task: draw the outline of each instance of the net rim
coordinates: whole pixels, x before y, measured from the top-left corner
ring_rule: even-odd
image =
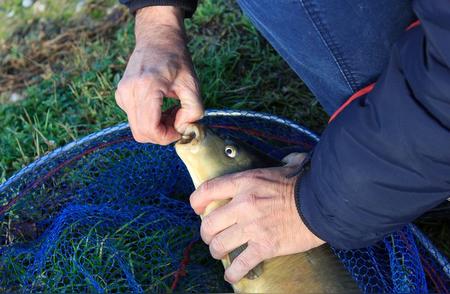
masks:
[[[129,129],[129,123],[120,123],[118,124],[101,130],[75,140],[61,147],[59,147],[29,164],[18,171],[5,181],[4,183],[0,184],[0,193],[4,191],[17,180],[22,176],[58,156],[62,153],[67,152],[76,147],[103,136],[116,132]],[[237,117],[253,117],[273,122],[290,127],[308,136],[317,142],[319,141],[319,136],[313,132],[288,119],[271,114],[260,112],[245,110],[229,110],[209,109],[205,111],[204,117],[228,117],[232,116]]]
[[[30,172],[35,168],[40,167],[61,154],[69,151],[79,146],[88,142],[113,133],[129,129],[129,123],[119,123],[119,124],[112,126],[82,137],[52,151],[29,164],[21,169],[0,185],[0,193],[5,191],[18,180],[23,176]],[[287,126],[297,131],[306,135],[318,143],[320,136],[291,120],[283,117],[271,114],[253,111],[243,110],[230,110],[208,109],[205,113],[204,117],[252,117],[265,120]],[[450,264],[445,257],[439,251],[417,227],[412,224],[408,225],[416,239],[440,265],[444,271],[444,272],[450,279]]]
[[[420,242],[423,247],[427,249],[428,253],[433,257],[442,268],[445,274],[450,278],[450,263],[444,255],[440,253],[440,251],[433,244],[424,233],[422,233],[420,229],[416,226],[413,224],[408,224],[408,226],[411,230],[416,239],[416,241]]]

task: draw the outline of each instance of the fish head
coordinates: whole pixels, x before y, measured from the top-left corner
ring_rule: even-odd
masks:
[[[198,123],[189,124],[181,138],[175,145],[177,153],[186,166],[193,181],[196,188],[206,181],[219,176],[249,169],[259,167],[264,160],[259,156],[255,150],[251,150],[242,142],[230,137],[221,137],[208,128]]]

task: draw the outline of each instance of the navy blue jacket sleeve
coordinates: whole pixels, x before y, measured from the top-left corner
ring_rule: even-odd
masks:
[[[300,214],[305,223],[315,234],[335,247],[347,249],[363,247],[371,244],[416,218],[426,211],[440,203],[450,196],[450,2],[446,0],[415,0],[412,7],[422,24],[406,32],[393,48],[389,65],[381,76],[372,92],[355,100],[328,126],[314,152],[310,169],[298,183],[296,199]]]
[[[179,7],[185,11],[185,17],[191,17],[195,11],[197,6],[197,0],[119,0],[121,4],[125,5],[129,8],[131,13],[135,13],[139,9],[149,6],[175,6]]]

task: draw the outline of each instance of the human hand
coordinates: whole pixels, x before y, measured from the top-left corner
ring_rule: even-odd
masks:
[[[126,112],[132,133],[136,141],[163,144],[168,144],[178,139],[188,123],[195,122],[203,116],[203,107],[201,102],[197,80],[193,68],[191,58],[187,50],[183,22],[183,13],[179,8],[168,6],[152,6],[141,9],[137,12],[135,25],[136,45],[127,65],[124,75],[118,85],[115,95],[116,101],[120,108]],[[175,111],[162,114],[163,96],[179,99],[182,106]]]
[[[225,279],[231,283],[236,283],[260,262],[273,257],[303,252],[325,243],[311,232],[302,221],[296,206],[294,195],[294,188],[297,177],[289,177],[305,157],[290,157],[288,164],[282,167],[250,170],[217,178],[202,184],[190,197],[191,205],[197,214],[202,214],[211,201],[231,199],[229,203],[211,212],[203,218],[201,226],[201,236],[205,243],[209,244],[211,255],[217,259],[222,259],[228,253],[246,242],[249,246],[239,255],[225,271]]]

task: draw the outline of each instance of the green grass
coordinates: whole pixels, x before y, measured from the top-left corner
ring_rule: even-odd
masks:
[[[109,17],[107,11],[116,0],[88,1],[81,13],[75,13],[74,8],[79,1],[61,0],[39,1],[47,5],[47,10],[40,12],[21,8],[19,0],[4,0],[0,5],[0,20],[3,25],[0,30],[0,183],[37,158],[75,139],[126,120],[124,113],[116,106],[113,95],[116,86],[125,68],[127,59],[134,45],[133,22],[132,18],[113,19],[102,34],[93,34]],[[186,22],[194,64],[200,80],[202,94],[206,108],[230,108],[263,111],[288,117],[320,133],[326,124],[327,116],[301,81],[281,58],[239,11],[233,0],[204,0],[200,6],[194,18]],[[450,253],[448,245],[450,231],[448,223],[424,224],[424,229],[449,257]],[[53,41],[66,32],[66,40],[56,47],[45,41]],[[12,93],[19,93],[25,98],[18,102],[8,101]],[[14,11],[14,17],[7,16],[10,11]]]
[[[2,149],[2,156],[0,160],[0,182],[4,180],[25,165],[55,148],[82,136],[126,120],[125,116],[115,103],[113,95],[116,86],[126,65],[126,60],[132,49],[134,42],[132,20],[128,20],[106,37],[100,36],[87,39],[74,39],[67,55],[54,60],[49,69],[35,78],[32,85],[15,91],[22,92],[25,100],[18,103],[7,103],[8,98],[12,91],[3,92],[3,103],[0,107],[0,145]],[[227,1],[218,2],[204,1],[193,20],[186,23],[191,41],[189,44],[200,81],[202,94],[207,108],[234,108],[258,110],[286,116],[296,120],[317,131],[321,130],[326,119],[325,114],[303,84],[246,19],[238,11],[236,6]],[[25,35],[25,41],[20,41],[13,52],[7,52],[6,59],[17,59],[16,65],[26,57],[27,44],[33,42],[35,33]],[[49,23],[63,24],[67,22],[75,23],[76,17],[66,18],[50,18]],[[20,75],[25,69],[14,73]]]

